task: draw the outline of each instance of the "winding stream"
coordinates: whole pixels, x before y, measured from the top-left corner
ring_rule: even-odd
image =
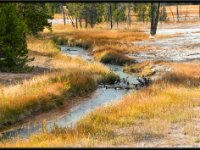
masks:
[[[131,90],[124,89],[116,90],[118,89],[110,88],[108,89],[104,87],[99,86],[90,96],[82,98],[81,102],[70,109],[69,108],[65,108],[56,116],[53,111],[51,115],[49,116],[54,116],[54,118],[45,118],[45,126],[48,131],[51,131],[52,127],[54,127],[55,123],[58,127],[74,127],[74,126],[81,118],[85,116],[90,112],[98,107],[99,107],[111,104],[116,101],[117,101],[130,91]],[[32,134],[35,133],[41,132],[43,129],[43,124],[40,118],[38,120],[36,115],[36,121],[34,122],[29,122],[23,123],[20,125],[16,127],[11,127],[2,132],[2,137],[8,138],[12,138],[17,136],[22,138],[26,138]],[[69,47],[65,45],[61,46],[60,47],[61,51],[72,57],[77,57],[78,56],[88,61],[94,61],[92,56],[88,51],[78,47]],[[126,79],[129,83],[138,84],[138,81],[136,80],[136,76],[132,76],[128,74],[123,72],[121,66],[113,65],[106,65],[109,67],[117,74],[119,75],[120,79]],[[120,83],[115,83],[121,86],[124,86],[125,82],[118,82]]]
[[[161,47],[161,50],[153,50],[131,54],[128,55],[134,57],[138,62],[148,60],[157,60],[180,61],[185,61],[193,59],[199,59],[200,55],[199,46],[198,48],[200,33],[199,24],[198,24],[194,26],[188,26],[185,28],[175,27],[173,26],[174,29],[167,29],[165,28],[157,30],[159,34],[169,34],[182,33],[182,36],[178,36],[173,38],[166,38],[153,41],[146,40],[146,41],[135,42],[134,44],[139,45],[150,45],[154,46],[157,45]],[[93,110],[99,107],[111,104],[116,101],[120,100],[122,97],[130,92],[130,90],[123,89],[117,90],[113,88],[106,89],[105,87],[101,87],[99,86],[93,93],[86,97],[81,98],[81,101],[70,109],[65,107],[58,109],[59,114],[55,114],[56,110],[52,110],[48,115],[52,117],[42,117],[45,121],[46,128],[50,131],[54,124],[60,127],[72,127],[83,117]],[[41,132],[43,128],[42,122],[41,115],[37,115],[33,122],[30,118],[28,121],[16,126],[15,124],[8,129],[4,130],[1,134],[3,137],[8,138],[19,136],[25,138],[31,135],[31,134]],[[60,48],[62,52],[73,57],[80,57],[88,61],[94,61],[92,55],[88,51],[78,47],[69,47],[63,44]],[[136,76],[132,76],[123,72],[121,67],[116,65],[106,65],[109,67],[122,79],[126,79],[129,83],[138,84],[137,77]],[[122,86],[127,83],[119,82],[118,84]]]

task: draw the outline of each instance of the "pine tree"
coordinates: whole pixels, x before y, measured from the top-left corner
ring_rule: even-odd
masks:
[[[20,3],[19,5],[20,13],[25,22],[27,26],[28,30],[29,33],[32,34],[36,35],[38,32],[43,31],[44,28],[46,27],[50,29],[51,29],[51,23],[48,22],[48,19],[53,19],[51,10],[49,8],[47,4],[43,3]]]
[[[13,3],[1,3],[0,6],[0,23],[1,21],[0,30],[0,71],[18,71],[25,67],[26,62],[29,60],[27,56],[28,50],[27,51],[26,39],[26,35],[25,24],[21,18],[20,20],[19,13],[19,12],[17,8],[17,5]]]

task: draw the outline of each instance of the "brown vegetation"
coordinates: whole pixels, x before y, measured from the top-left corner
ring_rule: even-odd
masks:
[[[29,79],[24,78],[21,73],[21,81],[18,83],[12,84],[5,86],[1,85],[1,90],[0,97],[1,101],[0,108],[0,125],[1,127],[7,124],[11,124],[23,119],[28,116],[29,116],[35,112],[41,111],[45,111],[63,104],[66,100],[69,104],[71,97],[79,96],[94,90],[99,82],[109,82],[117,79],[117,76],[113,73],[106,67],[101,64],[97,63],[89,63],[78,58],[72,58],[60,53],[58,47],[54,44],[52,40],[44,39],[37,39],[29,36],[28,41],[28,47],[30,50],[29,56],[36,59],[28,65],[35,66],[33,73],[28,73],[30,74]],[[14,79],[19,75],[15,75]]]
[[[67,129],[57,129],[51,133],[45,133],[33,136],[27,140],[19,140],[14,144],[8,142],[2,143],[2,146],[51,146],[56,146],[54,145],[65,146],[120,146],[121,144],[129,146],[136,146],[145,140],[151,139],[152,140],[165,140],[165,144],[179,141],[171,141],[168,137],[168,132],[174,124],[187,122],[195,117],[199,116],[199,114],[195,112],[195,108],[199,106],[200,104],[198,97],[200,97],[200,90],[198,85],[200,85],[198,63],[185,63],[181,64],[175,63],[168,64],[173,67],[173,72],[164,76],[163,78],[157,81],[149,87],[143,89],[137,93],[133,92],[125,97],[117,104],[96,110],[80,121],[75,130]],[[176,77],[180,76],[182,82]],[[193,136],[191,131],[189,136]],[[186,132],[189,132],[188,128]]]

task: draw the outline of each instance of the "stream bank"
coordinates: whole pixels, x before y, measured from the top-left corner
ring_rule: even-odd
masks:
[[[120,77],[120,81],[116,81],[113,85],[108,85],[100,84],[98,87],[90,96],[83,98],[83,100],[71,108],[63,108],[61,112],[56,116],[55,115],[53,111],[52,110],[48,116],[53,116],[56,118],[48,118],[48,117],[42,120],[41,119],[41,118],[37,120],[36,116],[35,123],[31,122],[31,120],[25,123],[23,123],[16,127],[11,127],[1,132],[1,137],[4,138],[13,138],[17,136],[24,138],[26,138],[34,133],[37,133],[42,132],[45,123],[45,127],[50,132],[55,125],[59,127],[74,127],[77,121],[78,121],[83,117],[93,110],[99,107],[107,105],[119,100],[125,95],[129,93],[131,89],[138,89],[140,88],[136,86],[142,84],[138,81],[138,77],[124,73],[121,66],[115,65],[107,65],[108,67]],[[92,55],[87,51],[79,47],[70,47],[65,45],[61,45],[63,46],[60,46],[61,51],[72,57],[81,57],[81,58],[91,62],[94,61]]]

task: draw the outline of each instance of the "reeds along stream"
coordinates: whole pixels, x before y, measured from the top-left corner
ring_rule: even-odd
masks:
[[[131,88],[123,88],[128,86],[131,87],[130,85],[135,85],[139,84],[139,83],[136,76],[132,76],[128,74],[123,72],[121,66],[113,65],[106,65],[109,67],[117,74],[119,75],[120,79],[120,81],[115,83],[114,84],[109,86],[107,85],[102,85],[97,88],[90,96],[86,97],[83,98],[80,103],[71,108],[70,110],[67,108],[63,110],[56,116],[52,110],[52,114],[49,114],[49,116],[55,116],[54,119],[51,119],[45,118],[45,128],[49,131],[56,125],[58,127],[74,127],[79,120],[93,110],[98,107],[100,107],[106,105],[111,104],[115,101],[119,100],[130,91]],[[2,133],[2,137],[9,138],[17,136],[23,137],[25,138],[29,136],[34,133],[42,132],[44,125],[43,121],[42,123],[38,118],[38,121],[34,123],[24,123],[21,125],[17,127],[12,127],[8,130],[7,130]],[[73,57],[74,56],[78,56],[89,61],[94,61],[91,54],[87,51],[81,48],[75,47],[70,47],[63,45],[65,46],[60,46],[62,52],[67,54]],[[117,87],[121,87],[122,88],[117,88]]]

